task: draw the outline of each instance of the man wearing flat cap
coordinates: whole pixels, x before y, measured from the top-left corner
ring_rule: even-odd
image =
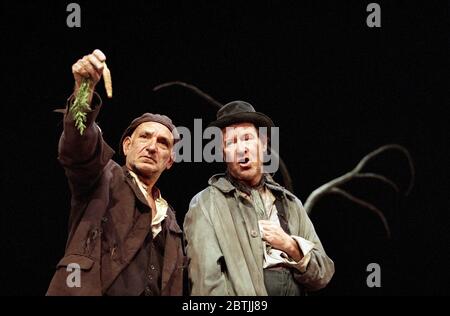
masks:
[[[234,101],[223,106],[217,113],[217,120],[209,125],[221,128],[223,141],[223,153],[227,168],[226,173],[215,175],[210,178],[208,187],[193,198],[184,222],[189,277],[192,295],[289,296],[305,295],[306,291],[318,290],[326,286],[334,274],[334,263],[326,254],[311,222],[300,201],[295,195],[276,183],[263,167],[263,154],[267,149],[270,140],[258,129],[275,127],[272,121],[267,115],[256,112],[248,102]]]
[[[46,295],[105,295],[109,296],[174,295],[182,295],[183,287],[183,269],[184,257],[182,249],[182,233],[176,221],[173,209],[163,198],[156,184],[163,171],[170,168],[174,162],[173,147],[178,137],[175,127],[167,116],[156,114],[146,113],[132,121],[121,138],[120,151],[125,157],[126,162],[123,168],[111,159],[114,152],[103,139],[99,128],[95,121],[101,107],[100,97],[93,91],[102,74],[103,64],[106,58],[102,51],[96,50],[91,54],[86,56],[76,62],[72,67],[75,80],[75,96],[84,78],[89,78],[91,83],[89,101],[92,111],[88,113],[85,132],[81,136],[68,109],[73,104],[73,97],[69,98],[64,120],[64,130],[60,138],[58,159],[64,168],[68,179],[72,197],[69,224],[69,233],[64,256],[59,262]],[[94,94],[97,100],[92,102]]]

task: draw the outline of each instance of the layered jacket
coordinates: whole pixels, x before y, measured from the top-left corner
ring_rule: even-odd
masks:
[[[264,280],[263,266],[264,260],[264,250],[259,228],[257,215],[252,204],[240,194],[235,186],[223,174],[212,176],[207,188],[196,195],[192,200],[184,222],[184,227],[186,242],[186,251],[188,259],[188,271],[192,295],[235,295],[244,296],[267,295]],[[280,202],[284,210],[290,233],[310,241],[314,243],[314,247],[310,252],[310,259],[305,272],[293,271],[294,280],[305,290],[317,290],[327,286],[334,273],[334,263],[326,254],[311,222],[299,199],[290,192],[273,181],[272,177],[267,177],[266,185]]]
[[[132,260],[143,244],[145,239],[151,230],[151,210],[149,204],[125,167],[119,165],[111,159],[114,152],[102,138],[101,130],[95,122],[101,107],[101,99],[87,116],[86,129],[82,137],[76,128],[72,116],[67,112],[64,117],[64,130],[60,138],[58,159],[64,168],[68,179],[71,192],[71,206],[69,222],[69,233],[64,256],[56,266],[56,271],[51,281],[47,295],[103,295]],[[167,232],[166,236],[162,273],[161,295],[183,295],[183,267],[184,257],[182,247],[182,232],[177,223],[173,209],[169,206],[166,219],[162,223]],[[75,264],[80,270],[80,282],[79,287],[67,282]],[[150,215],[137,217],[137,212],[144,212]]]

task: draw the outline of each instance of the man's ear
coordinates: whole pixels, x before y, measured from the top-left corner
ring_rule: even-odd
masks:
[[[172,166],[175,160],[175,152],[172,150],[171,154],[167,163],[166,170],[169,170]]]
[[[131,143],[131,137],[129,136],[127,136],[124,140],[122,144],[122,147],[124,155],[127,156]]]

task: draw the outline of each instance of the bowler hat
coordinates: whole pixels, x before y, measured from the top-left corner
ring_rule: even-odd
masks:
[[[233,101],[228,103],[218,110],[216,120],[210,123],[208,126],[213,126],[217,127],[222,128],[238,123],[242,123],[246,122],[253,123],[257,127],[268,127],[266,128],[274,127],[273,121],[266,115],[262,113],[255,111],[254,107],[250,104],[246,102],[242,101]]]

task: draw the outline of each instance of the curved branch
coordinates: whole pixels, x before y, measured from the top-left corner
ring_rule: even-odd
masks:
[[[395,144],[389,144],[381,147],[364,156],[353,170],[337,178],[326,183],[315,190],[309,195],[305,203],[304,207],[307,213],[309,214],[318,200],[327,194],[333,193],[342,195],[351,201],[370,210],[380,217],[387,232],[389,239],[390,237],[390,230],[386,219],[381,211],[372,204],[356,197],[338,187],[355,178],[359,178],[376,179],[390,186],[399,193],[400,190],[398,185],[386,177],[375,173],[362,173],[361,171],[369,161],[387,150],[397,150],[403,153],[406,157],[408,161],[410,172],[410,182],[405,193],[406,196],[411,192],[415,179],[415,170],[411,156],[408,150],[402,146]]]
[[[308,197],[305,202],[304,207],[307,213],[309,214],[318,200],[325,195],[329,193],[332,188],[343,184],[349,181],[354,177],[354,173],[353,172],[349,172],[337,178],[326,183],[313,191]]]
[[[158,85],[153,88],[153,91],[157,91],[163,88],[164,88],[176,85],[184,87],[192,91],[198,95],[202,97],[212,104],[218,108],[222,108],[223,104],[216,100],[208,94],[204,92],[200,89],[193,85],[180,81],[172,81],[174,82],[169,82]]]
[[[409,195],[413,187],[415,180],[415,170],[412,158],[408,150],[404,147],[400,145],[396,144],[388,144],[381,147],[373,151],[364,157],[363,158],[354,169],[353,172],[358,173],[365,167],[368,162],[377,156],[384,152],[388,150],[397,150],[403,153],[406,157],[408,161],[410,172],[410,181],[408,186],[405,192],[405,195]]]
[[[358,173],[354,175],[355,178],[370,179],[374,179],[379,180],[390,186],[397,192],[399,192],[399,187],[391,180],[384,176],[373,173],[364,173],[358,174]]]
[[[358,198],[343,190],[338,188],[332,188],[330,192],[333,193],[338,194],[361,206],[370,210],[376,214],[381,220],[383,224],[387,234],[387,238],[390,239],[391,235],[391,232],[387,221],[385,217],[381,211],[376,207],[374,205],[363,200]]]
[[[407,150],[402,146],[395,144],[388,144],[390,145],[385,145],[375,150],[363,157],[356,167],[351,171],[319,187],[310,194],[305,203],[305,208],[308,213],[310,213],[315,204],[323,195],[328,193],[333,187],[337,187],[357,177],[364,178],[374,178],[383,182],[391,186],[397,191],[399,191],[398,186],[394,182],[383,176],[371,173],[360,173],[360,172],[370,160],[387,150],[399,150],[406,155],[409,165],[411,176],[409,185],[405,195],[409,194],[413,186],[415,178],[415,171],[411,156]]]
[[[311,193],[307,199],[304,205],[305,210],[309,214],[312,210],[313,207],[320,198],[327,194],[332,190],[346,183],[355,178],[371,178],[379,180],[391,186],[394,190],[399,191],[398,186],[392,181],[385,177],[381,175],[370,173],[366,173],[360,174],[353,171],[347,173],[342,176],[328,182],[318,188]]]

